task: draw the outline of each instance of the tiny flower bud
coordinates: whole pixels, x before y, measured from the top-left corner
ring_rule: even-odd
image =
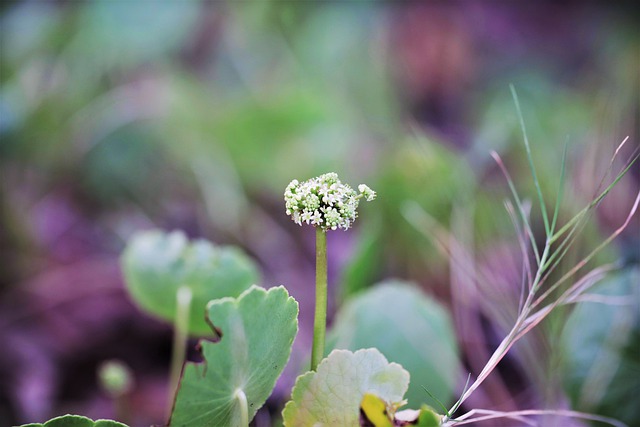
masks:
[[[133,376],[131,370],[123,363],[117,360],[110,360],[105,362],[99,367],[98,374],[99,382],[102,388],[112,397],[118,397],[123,395],[130,391],[133,385]]]

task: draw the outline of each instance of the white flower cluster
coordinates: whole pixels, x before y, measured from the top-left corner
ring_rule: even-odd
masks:
[[[368,201],[375,200],[376,194],[371,188],[363,184],[358,186],[359,194],[348,185],[341,183],[336,173],[327,173],[301,183],[297,180],[293,180],[286,188],[284,196],[286,204],[286,213],[299,225],[306,223],[327,230],[335,230],[339,228],[346,230],[350,227],[357,217],[357,210],[360,198],[364,197]]]

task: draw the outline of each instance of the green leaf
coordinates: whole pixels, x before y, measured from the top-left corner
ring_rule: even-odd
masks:
[[[388,360],[399,363],[410,372],[412,380],[407,393],[409,406],[418,407],[425,401],[424,387],[430,390],[438,400],[445,402],[450,400],[456,381],[460,374],[460,365],[454,330],[447,310],[435,301],[427,297],[408,283],[397,281],[389,281],[377,285],[363,293],[356,296],[340,309],[328,337],[328,349],[338,348],[354,350],[376,346]]]
[[[417,427],[440,427],[441,423],[442,416],[440,415],[431,408],[426,405],[423,405],[420,411],[420,414],[418,418]]]
[[[564,383],[575,409],[586,412],[591,412],[615,418],[629,425],[640,425],[640,407],[635,399],[629,397],[636,395],[640,389],[640,307],[640,268],[636,266],[613,275],[592,289],[589,293],[619,300],[617,304],[582,302],[577,305],[569,317],[562,334],[565,362],[565,379]]]
[[[86,417],[77,415],[65,415],[63,416],[56,417],[44,423],[45,424],[37,423],[26,424],[19,427],[128,427],[124,424],[116,421],[108,420],[100,420],[94,421]]]
[[[94,422],[94,427],[127,427],[126,425],[115,421],[109,420],[99,419]],[[50,426],[46,426],[44,427],[48,427]]]
[[[298,377],[292,392],[292,400],[287,403],[283,411],[284,425],[289,427],[322,426],[359,426],[360,404],[366,392],[374,394],[384,401],[393,403],[401,401],[409,383],[409,373],[396,363],[390,363],[375,347],[354,352],[343,350],[335,350],[319,364],[317,372],[310,371]]]
[[[267,399],[289,358],[293,341],[297,332],[298,304],[288,293],[284,287],[278,287],[267,290],[253,285],[238,298],[225,298],[209,302],[207,315],[214,326],[222,331],[222,338],[218,343],[202,342],[202,350],[205,361],[201,364],[187,363],[177,395],[169,426],[246,426]],[[242,394],[246,399],[246,405],[242,401]]]
[[[205,305],[211,300],[226,297],[236,297],[259,280],[258,270],[253,261],[239,249],[235,247],[215,246],[205,240],[198,239],[190,242],[182,232],[177,231],[166,233],[156,230],[137,233],[129,242],[123,254],[122,265],[128,289],[134,300],[141,308],[152,314],[169,321],[173,321],[176,314],[176,299],[178,289],[185,286],[190,289],[192,297],[189,326],[189,333],[196,335],[210,335],[212,330],[205,320]]]
[[[422,405],[421,410],[415,410],[409,409],[397,412],[395,416],[395,425],[407,425],[419,427],[440,427],[441,425],[442,416],[436,412],[432,408],[427,405]]]

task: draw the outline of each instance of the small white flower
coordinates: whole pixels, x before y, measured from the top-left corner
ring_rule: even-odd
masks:
[[[318,191],[318,195],[322,196],[323,200],[328,195],[330,190],[328,186],[324,185],[323,185],[319,187]]]
[[[309,224],[311,220],[313,214],[310,211],[306,210],[301,214],[301,220],[307,224]]]
[[[329,205],[333,205],[337,203],[341,200],[341,196],[337,194],[333,193],[335,194],[330,194],[327,196],[328,200]]]
[[[301,220],[301,216],[299,212],[297,211],[293,213],[293,217],[292,217],[294,222],[299,225],[302,225]]]
[[[323,222],[323,220],[322,216],[320,212],[316,210],[313,214],[312,216],[311,223],[313,225],[321,225]]]

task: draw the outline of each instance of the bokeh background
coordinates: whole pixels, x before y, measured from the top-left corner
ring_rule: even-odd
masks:
[[[250,1],[106,0],[86,1],[1,1],[0,11],[0,426],[38,421],[69,412],[94,417],[115,417],[113,404],[98,385],[95,372],[104,360],[118,358],[132,368],[136,384],[128,398],[132,411],[127,421],[133,426],[163,424],[172,328],[138,311],[124,290],[118,258],[128,238],[139,229],[183,230],[190,236],[239,246],[259,262],[264,287],[283,283],[301,304],[300,327],[291,362],[272,397],[253,423],[258,426],[278,425],[278,414],[310,347],[313,299],[314,231],[294,225],[284,214],[282,193],[289,182],[333,170],[352,186],[364,182],[379,192],[377,201],[363,204],[354,230],[329,233],[330,317],[353,295],[389,277],[407,280],[449,309],[455,323],[463,371],[477,374],[514,316],[520,280],[518,246],[503,203],[509,191],[489,152],[499,151],[524,199],[535,199],[509,83],[519,94],[542,189],[552,205],[558,186],[564,144],[568,147],[567,180],[560,218],[567,220],[591,199],[619,142],[630,136],[619,158],[624,161],[638,144],[640,104],[640,13],[634,2],[584,2]],[[620,409],[640,391],[637,381],[627,387],[623,379],[640,378],[640,315],[634,307],[636,339],[609,366],[630,368],[619,380],[602,381],[603,395],[617,396],[614,406],[582,399],[566,378],[566,352],[562,336],[569,310],[562,310],[518,348],[464,407],[577,409],[621,417],[631,424],[640,425],[639,411]],[[639,189],[640,171],[636,164],[591,218],[570,254],[565,271],[622,223]],[[461,274],[433,238],[451,234],[467,243],[475,268],[492,278],[493,287],[479,292],[473,274]],[[637,215],[622,237],[600,254],[598,262],[619,260],[628,271],[638,267],[640,232]],[[423,228],[411,212],[425,213],[439,226]],[[539,215],[532,214],[535,232],[544,238]]]

